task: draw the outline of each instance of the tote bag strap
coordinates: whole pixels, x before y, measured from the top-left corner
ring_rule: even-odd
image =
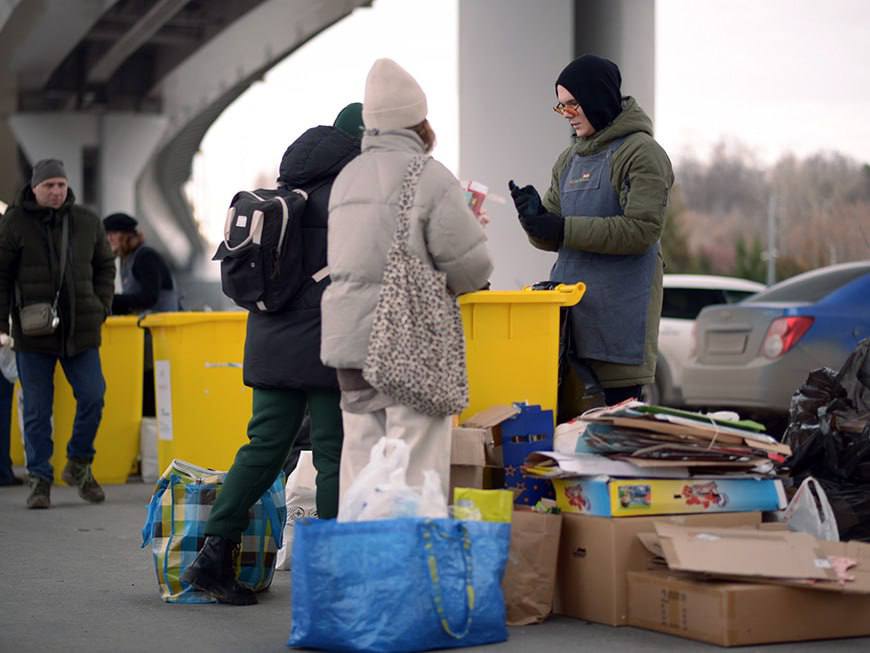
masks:
[[[446,634],[452,638],[458,640],[465,638],[470,631],[472,623],[472,616],[475,605],[475,594],[473,584],[473,568],[470,536],[465,524],[458,524],[461,534],[460,545],[465,568],[466,621],[461,630],[455,632],[450,625],[445,611],[438,565],[432,541],[435,536],[448,540],[457,539],[450,534],[444,532],[429,520],[422,524],[421,530],[429,575],[433,602],[441,627]]]
[[[398,215],[393,240],[393,246],[406,253],[410,230],[410,212],[413,207],[420,176],[426,163],[430,157],[423,155],[415,155],[410,162],[403,178],[398,201]]]

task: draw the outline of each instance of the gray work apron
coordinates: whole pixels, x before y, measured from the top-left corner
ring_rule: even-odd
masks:
[[[563,245],[551,271],[550,280],[566,283],[584,282],[587,287],[586,293],[580,302],[571,309],[570,318],[573,355],[580,358],[630,365],[643,364],[644,357],[647,315],[659,246],[657,242],[641,255],[612,255],[575,250]],[[624,213],[610,181],[612,158],[624,139],[611,142],[605,150],[589,156],[574,155],[566,172],[561,178],[561,214],[578,218],[620,216]]]
[[[123,294],[138,294],[141,290],[141,284],[134,277],[132,271],[136,259],[143,248],[141,246],[121,261],[120,271],[122,290]],[[175,282],[173,281],[171,289],[160,288],[157,301],[153,306],[147,309],[147,312],[171,312],[179,310],[179,300]]]

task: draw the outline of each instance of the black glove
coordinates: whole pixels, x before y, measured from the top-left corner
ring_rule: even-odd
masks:
[[[509,180],[509,189],[518,212],[520,216],[533,216],[545,213],[540,196],[534,186],[528,185],[521,188],[516,185],[513,180]]]
[[[520,213],[519,219],[523,228],[529,236],[538,240],[556,243],[560,247],[564,238],[564,217],[550,213],[543,213],[532,216],[527,216]]]

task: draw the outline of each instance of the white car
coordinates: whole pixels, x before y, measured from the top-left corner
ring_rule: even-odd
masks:
[[[734,277],[703,275],[665,274],[663,278],[663,302],[658,341],[658,357],[655,383],[645,387],[645,399],[651,403],[672,406],[684,406],[682,387],[683,369],[691,354],[693,325],[698,313],[707,306],[715,304],[734,304],[765,289],[763,284]]]

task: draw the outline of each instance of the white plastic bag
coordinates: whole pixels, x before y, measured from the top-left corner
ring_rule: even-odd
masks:
[[[11,347],[12,346],[0,346],[0,373],[11,383],[15,383],[18,379],[18,373],[15,353]]]
[[[283,531],[283,547],[277,551],[276,570],[290,570],[291,556],[295,524],[297,520],[310,517],[317,517],[316,502],[316,470],[313,463],[313,453],[309,450],[302,450],[296,465],[285,483],[285,502],[287,510],[287,518]]]
[[[810,477],[803,481],[784,512],[783,519],[787,524],[790,530],[808,533],[821,540],[836,541],[840,539],[836,519],[831,506],[823,489],[814,478]]]
[[[408,486],[406,480],[410,449],[406,443],[399,439],[383,437],[371,449],[369,462],[350,486],[340,503],[337,520],[341,522],[362,521],[420,516],[442,518],[447,516],[447,504],[440,487],[440,476],[432,470],[424,471],[424,485],[422,490]]]

